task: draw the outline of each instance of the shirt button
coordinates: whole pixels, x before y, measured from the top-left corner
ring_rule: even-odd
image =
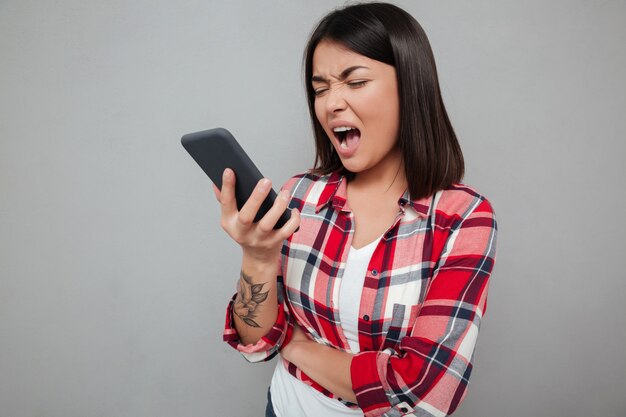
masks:
[[[406,407],[402,407],[401,406],[400,411],[404,413],[408,412],[408,409]]]
[[[385,235],[386,238],[390,238],[392,235],[392,233],[391,232],[387,232]]]
[[[363,318],[365,321],[369,321],[370,319],[371,318],[367,315],[364,315]]]
[[[378,275],[378,271],[374,269],[374,270],[371,271],[371,272],[373,276],[377,276]]]

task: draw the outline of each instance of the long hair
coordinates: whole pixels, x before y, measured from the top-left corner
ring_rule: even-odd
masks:
[[[324,40],[335,42],[359,54],[395,67],[397,80],[400,108],[398,144],[403,156],[404,167],[411,199],[423,198],[462,180],[464,173],[464,162],[461,149],[445,108],[440,90],[434,56],[427,37],[419,23],[409,14],[397,6],[385,3],[363,3],[337,9],[323,17],[312,32],[304,52],[305,83],[308,103],[316,144],[316,156],[312,172],[323,175],[336,171],[346,174],[349,180],[355,176],[345,169],[316,116],[314,106],[315,96],[311,81],[313,68],[313,54],[318,44]]]

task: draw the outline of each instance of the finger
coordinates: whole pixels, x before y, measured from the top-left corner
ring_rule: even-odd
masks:
[[[229,216],[237,213],[237,207],[235,197],[235,186],[236,180],[234,172],[228,168],[224,170],[222,181],[222,185],[220,199],[221,204],[222,208],[222,216]]]
[[[213,191],[217,200],[220,201],[220,197],[221,193],[218,187],[214,184],[212,184]]]
[[[272,231],[275,225],[288,205],[289,199],[289,191],[283,189],[278,195],[271,208],[263,217],[258,224],[258,228],[262,231],[266,233]]]
[[[280,230],[279,235],[283,240],[289,238],[297,230],[300,225],[301,219],[301,215],[298,209],[294,207],[291,211],[290,219],[286,222]]]
[[[264,178],[257,183],[257,185],[248,199],[239,212],[238,221],[245,225],[251,225],[261,205],[267,196],[271,188],[271,180]]]

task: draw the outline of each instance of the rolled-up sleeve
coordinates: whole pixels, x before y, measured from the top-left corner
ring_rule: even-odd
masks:
[[[279,301],[276,321],[266,335],[265,335],[254,344],[243,345],[235,327],[233,312],[234,305],[237,294],[234,295],[228,305],[226,312],[225,328],[223,334],[223,340],[242,354],[247,361],[252,362],[258,362],[271,360],[277,354],[280,349],[287,341],[291,333],[293,327],[291,323],[289,311],[284,302],[284,292],[282,282],[282,274],[277,277],[278,302]],[[278,271],[282,271],[280,259]]]
[[[446,416],[454,412],[465,397],[481,320],[486,310],[488,285],[495,258],[497,227],[494,212],[488,201],[482,198],[464,219],[450,233],[432,276],[422,305],[410,334],[401,340],[397,350],[369,351],[359,353],[354,356],[351,365],[352,384],[359,405],[363,410],[366,417],[383,416]]]

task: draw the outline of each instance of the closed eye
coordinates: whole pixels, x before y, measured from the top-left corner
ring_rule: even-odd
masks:
[[[369,81],[367,80],[358,80],[356,81],[351,81],[346,84],[348,84],[350,88],[359,88],[365,85]]]
[[[356,81],[351,81],[344,83],[347,85],[352,89],[360,88],[366,85],[369,81],[370,80],[354,80]],[[327,87],[319,87],[321,88],[314,89],[314,96],[318,97],[322,95],[330,89]]]
[[[314,94],[316,97],[321,95],[329,89],[327,88],[318,88],[314,90]]]

